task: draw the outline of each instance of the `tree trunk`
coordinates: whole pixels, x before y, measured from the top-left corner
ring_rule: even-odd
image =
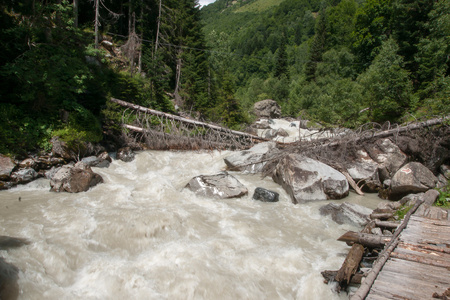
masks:
[[[73,6],[74,22],[74,27],[77,28],[78,28],[78,12],[79,0],[73,0]]]
[[[359,264],[363,256],[364,252],[364,247],[359,244],[354,244],[348,254],[342,266],[335,277],[337,282],[339,282],[340,286],[347,286],[350,282],[352,277],[356,272],[359,266]]]
[[[95,43],[94,45],[97,50],[99,46],[99,44],[98,32],[100,24],[99,21],[99,0],[95,0],[95,23],[94,27],[95,27],[94,33],[95,37]]]
[[[372,234],[364,233],[360,233],[352,231],[349,231],[337,239],[339,240],[337,241],[342,241],[347,243],[348,244],[358,243],[366,247],[371,248],[383,248],[385,244],[389,242],[392,238],[389,236],[381,236]]]
[[[159,0],[159,10],[158,14],[157,29],[156,35],[155,48],[155,56],[158,49],[159,37],[160,32],[161,14],[162,4],[162,0]]]

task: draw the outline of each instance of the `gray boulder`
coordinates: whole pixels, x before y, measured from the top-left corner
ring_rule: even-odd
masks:
[[[98,174],[93,172],[91,168],[87,165],[81,162],[79,162],[73,166],[68,165],[61,167],[53,176],[50,183],[51,191],[60,192],[65,192],[74,193],[83,192],[96,185],[103,182],[103,178]]]
[[[320,208],[321,215],[330,215],[335,222],[339,224],[348,224],[356,226],[363,226],[367,224],[370,220],[370,214],[372,213],[372,209],[356,204],[345,202],[341,204],[330,203]]]
[[[251,173],[257,173],[261,171],[265,164],[265,162],[261,162],[266,155],[270,152],[276,151],[276,144],[273,142],[264,142],[254,146],[248,150],[237,152],[225,158],[224,161],[230,170],[234,170],[243,171]]]
[[[283,187],[291,197],[292,202],[295,204],[304,202],[317,200],[340,199],[347,196],[349,188],[348,183],[344,175],[336,170],[320,162],[307,157],[302,156],[298,154],[289,154],[282,159],[277,165],[272,177],[274,181],[283,186]]]
[[[406,165],[396,172],[392,178],[391,185],[391,193],[394,195],[424,192],[435,187],[438,181],[437,177],[427,168],[420,163],[416,162],[411,162]]]
[[[379,164],[379,175],[381,182],[392,177],[398,169],[407,163],[407,156],[402,152],[398,146],[394,144],[391,140],[386,138],[387,139],[380,139],[366,148],[367,152],[374,161]]]
[[[32,181],[38,177],[38,173],[33,169],[31,168],[27,168],[25,169],[21,169],[11,174],[11,179],[15,182],[19,184],[24,184]]]
[[[97,156],[91,156],[83,158],[81,161],[91,167],[107,168],[109,167],[112,160],[107,152],[104,152]]]
[[[356,157],[354,160],[350,160],[345,163],[345,166],[349,174],[355,182],[360,182],[358,181],[364,180],[365,185],[364,186],[368,192],[375,192],[381,185],[378,173],[378,164],[371,158],[367,152],[363,150],[356,151]]]
[[[15,165],[11,158],[8,157],[0,154],[0,180],[9,180],[10,176],[12,172],[15,167]]]
[[[252,198],[255,200],[258,200],[264,202],[278,202],[279,200],[279,194],[273,191],[268,190],[260,187],[257,187]]]
[[[135,159],[135,154],[131,148],[129,147],[123,147],[125,148],[121,148],[117,151],[116,158],[116,159],[121,160],[125,162],[130,162]]]
[[[267,99],[255,103],[254,106],[253,111],[255,115],[259,118],[266,118],[270,119],[279,118],[281,117],[281,109],[277,102],[273,100],[269,99]]]
[[[18,166],[23,169],[26,169],[31,168],[36,169],[37,165],[37,161],[32,158],[27,158],[19,163]]]
[[[248,189],[234,177],[226,172],[224,172],[214,175],[203,175],[192,178],[186,186],[189,189],[199,195],[207,197],[211,197],[224,199],[233,198],[238,198],[248,194]]]

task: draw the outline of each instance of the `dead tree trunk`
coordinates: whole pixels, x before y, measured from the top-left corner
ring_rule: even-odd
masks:
[[[339,282],[339,286],[346,286],[351,282],[351,277],[355,274],[358,269],[359,265],[364,253],[364,247],[359,244],[354,244],[348,254],[342,266],[338,272],[335,278],[337,282]]]
[[[347,243],[348,244],[358,243],[366,247],[371,248],[381,248],[392,239],[391,238],[390,236],[383,236],[365,233],[361,233],[352,231],[349,231],[337,239],[339,240],[337,241],[342,241]]]

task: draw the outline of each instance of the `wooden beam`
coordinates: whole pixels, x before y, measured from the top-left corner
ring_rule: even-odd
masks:
[[[365,233],[361,233],[352,231],[349,231],[345,233],[345,234],[338,238],[338,241],[342,241],[347,243],[348,244],[358,243],[366,247],[371,248],[381,248],[391,240],[391,236],[383,236]]]
[[[119,105],[133,109],[139,111],[150,114],[167,118],[181,122],[194,125],[199,126],[210,128],[218,131],[230,133],[237,136],[240,136],[254,140],[261,141],[268,141],[270,140],[261,137],[242,132],[228,129],[220,126],[189,119],[178,116],[147,108],[134,104],[115,98],[111,98],[111,102],[115,103]]]

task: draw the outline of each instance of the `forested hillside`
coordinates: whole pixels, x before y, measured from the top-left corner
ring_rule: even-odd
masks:
[[[196,0],[130,0],[126,1],[98,0],[0,0],[0,141],[0,153],[27,155],[28,150],[50,150],[49,139],[56,136],[73,145],[81,141],[100,142],[106,131],[117,130],[121,112],[106,99],[114,97],[164,111],[180,110],[195,117],[236,128],[251,120],[250,109],[255,101],[271,98],[279,103],[285,116],[308,118],[334,125],[355,126],[366,122],[401,121],[407,118],[449,113],[450,0],[369,0],[365,1],[345,0],[218,0],[200,10]]]
[[[340,1],[298,0],[271,1],[261,0],[218,0],[202,9],[202,18],[205,23],[204,31],[208,44],[213,50],[213,56],[218,56],[215,68],[222,68],[234,81],[236,88],[235,96],[246,112],[257,101],[268,98],[276,99],[286,116],[309,118],[329,124],[355,127],[366,122],[402,121],[426,115],[448,114],[450,110],[450,82],[449,78],[450,50],[450,0],[369,0],[365,1],[345,0]],[[254,10],[260,4],[261,10]]]
[[[195,49],[206,49],[205,41],[202,34],[198,3],[194,0],[140,0],[120,1],[98,0],[35,0],[13,1],[1,0],[0,63],[0,153],[5,153],[26,155],[27,151],[39,149],[48,151],[51,146],[49,141],[52,136],[58,136],[69,144],[83,141],[100,142],[104,136],[102,130],[116,128],[121,114],[106,100],[115,97],[156,109],[172,112],[176,106],[185,111],[198,112],[199,116],[220,121],[220,106],[227,95],[223,88],[212,84],[207,52]]]

